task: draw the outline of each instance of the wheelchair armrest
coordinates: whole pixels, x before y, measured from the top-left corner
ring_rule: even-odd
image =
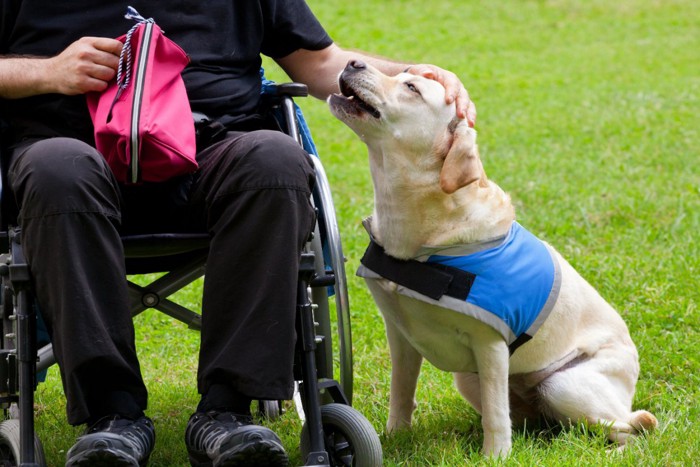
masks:
[[[271,96],[278,97],[306,97],[310,94],[308,92],[308,88],[305,84],[299,83],[292,82],[288,83],[275,84],[266,88],[266,93]]]

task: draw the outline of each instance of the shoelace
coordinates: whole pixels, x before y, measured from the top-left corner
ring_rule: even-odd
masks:
[[[115,434],[122,436],[130,441],[134,448],[140,456],[147,451],[149,446],[152,442],[153,435],[141,425],[148,423],[141,420],[133,421],[128,419],[124,419],[117,416],[113,418],[106,418],[97,422],[88,429],[88,434],[103,432]]]
[[[198,426],[193,426],[191,433],[193,444],[199,450],[209,453],[214,452],[219,448],[225,437],[229,435],[232,430],[244,425],[241,421],[239,421],[233,414],[223,413],[216,416],[209,414],[205,415],[208,420],[201,422],[199,420],[194,424],[202,424]]]

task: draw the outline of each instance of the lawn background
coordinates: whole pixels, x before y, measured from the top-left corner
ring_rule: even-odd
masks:
[[[503,465],[692,465],[700,456],[698,355],[700,351],[697,276],[700,271],[700,169],[698,165],[698,115],[700,87],[700,7],[695,0],[661,1],[623,0],[559,1],[509,0],[500,1],[406,0],[370,1],[309,0],[311,6],[338,44],[409,62],[433,62],[461,76],[477,106],[480,151],[487,174],[513,196],[520,222],[555,246],[623,315],[640,352],[641,372],[635,407],[650,410],[659,417],[660,429],[622,454],[609,454],[602,434],[585,430],[515,432],[513,454]],[[389,437],[384,435],[390,368],[382,321],[362,282],[353,275],[367,241],[359,221],[371,211],[372,195],[365,148],[348,129],[331,117],[324,103],[310,99],[300,102],[310,123],[333,190],[346,257],[350,286],[355,362],[355,405],[380,431],[387,465],[441,465],[490,464],[480,457],[481,433],[479,418],[454,390],[450,376],[424,364],[417,397],[414,431]],[[187,466],[183,441],[185,424],[197,401],[194,380],[199,335],[151,311],[137,317],[137,344],[151,395],[149,413],[155,420],[159,436],[150,466]],[[57,371],[52,367],[48,381],[37,390],[38,429],[51,465],[60,465],[79,430],[65,424],[64,401]],[[300,425],[291,411],[271,426],[279,432],[296,465],[301,462],[297,447]],[[198,307],[199,285],[178,295],[183,301]],[[267,60],[268,75],[282,82],[287,78]]]

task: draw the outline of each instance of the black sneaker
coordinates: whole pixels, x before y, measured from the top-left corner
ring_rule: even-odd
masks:
[[[126,419],[119,416],[109,416],[101,419],[89,427],[68,452],[67,457],[66,467],[79,466],[102,467],[120,466],[141,467],[145,466],[155,443],[155,431],[152,421],[145,416],[136,420]]]
[[[190,417],[185,434],[185,440],[191,465],[195,467],[274,466],[284,467],[288,465],[288,457],[278,436],[270,429],[252,424],[252,420],[248,417],[237,416],[230,412],[198,412]]]

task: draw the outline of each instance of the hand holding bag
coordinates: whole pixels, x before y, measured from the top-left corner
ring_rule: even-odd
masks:
[[[124,42],[116,78],[102,93],[89,93],[87,97],[88,107],[93,121],[96,147],[104,156],[119,182],[125,183],[158,182],[177,176],[193,172],[197,167],[194,123],[181,72],[189,62],[189,57],[179,46],[165,36],[152,18],[144,19],[130,6],[125,17],[138,21],[127,34],[116,39]]]

